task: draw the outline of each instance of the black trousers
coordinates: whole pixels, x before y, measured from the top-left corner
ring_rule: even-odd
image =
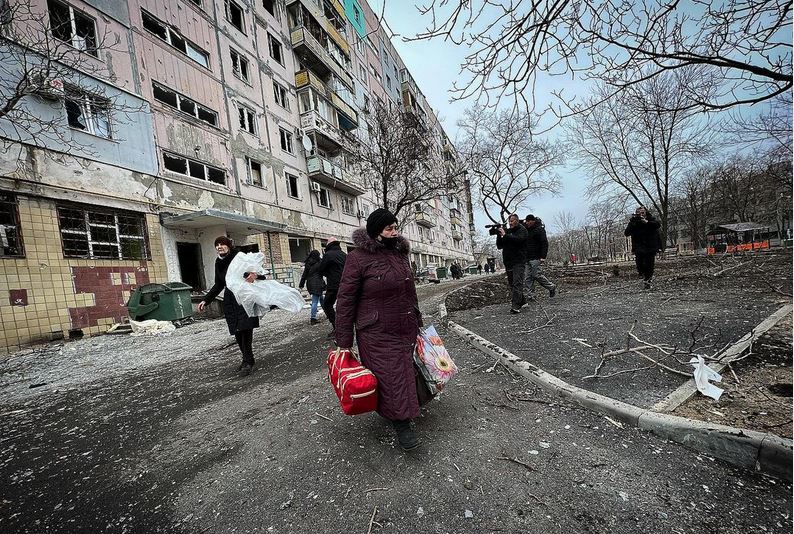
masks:
[[[255,363],[252,347],[253,329],[249,329],[238,331],[235,335],[235,337],[242,354],[242,360],[244,364],[254,365]]]
[[[518,310],[527,302],[524,294],[525,280],[525,264],[523,263],[518,263],[506,269],[508,285],[511,291],[511,308]]]
[[[337,299],[338,292],[338,288],[328,288],[326,291],[323,303],[322,308],[326,316],[333,326],[335,327],[335,323],[336,315],[334,307],[335,303]]]
[[[656,254],[654,253],[636,252],[635,257],[636,267],[638,272],[643,278],[646,281],[650,281],[654,273],[655,259]]]

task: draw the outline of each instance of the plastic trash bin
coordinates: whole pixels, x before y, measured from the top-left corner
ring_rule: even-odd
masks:
[[[170,282],[163,284],[153,283],[138,287],[131,295],[126,307],[132,320],[144,320],[153,319],[167,321],[174,321],[193,316],[193,309],[191,299],[192,286],[179,282]]]
[[[437,279],[443,279],[447,278],[447,275],[448,271],[447,267],[441,266],[436,268]]]

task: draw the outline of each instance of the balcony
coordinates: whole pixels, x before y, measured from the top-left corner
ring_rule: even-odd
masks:
[[[457,241],[461,241],[463,239],[463,235],[461,232],[457,230],[453,230],[452,232],[452,236],[453,240]]]
[[[352,78],[333,58],[323,45],[303,26],[299,26],[291,30],[290,38],[294,51],[301,61],[321,76],[325,77],[332,72],[350,87],[354,86]]]
[[[317,156],[309,156],[307,160],[308,173],[311,178],[343,192],[356,196],[362,195],[365,191],[350,180],[350,174],[341,167],[324,158]]]
[[[317,112],[313,110],[301,114],[301,128],[308,133],[314,133],[321,136],[332,144],[331,149],[345,148],[345,141],[339,129],[330,123]]]
[[[423,206],[416,204],[415,219],[416,224],[429,228],[434,228],[437,224],[435,215],[433,214],[433,210],[428,206]]]
[[[300,89],[307,86],[311,86],[319,93],[323,95],[327,94],[327,88],[324,82],[312,72],[306,70],[302,70],[295,73],[295,80],[296,88]]]
[[[450,210],[450,223],[456,226],[463,226],[463,224],[461,214],[459,210],[454,208]]]
[[[344,127],[347,126],[352,126],[349,128],[344,128],[350,130],[357,128],[359,123],[358,118],[358,113],[336,92],[330,89],[328,93],[332,104],[337,110],[343,119],[344,119],[348,122],[340,121],[340,126]]]

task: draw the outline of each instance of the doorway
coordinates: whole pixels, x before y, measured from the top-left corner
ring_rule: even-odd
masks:
[[[190,285],[194,291],[203,291],[205,287],[203,272],[203,265],[200,245],[197,243],[191,243],[177,242],[177,253],[181,278],[183,283]]]

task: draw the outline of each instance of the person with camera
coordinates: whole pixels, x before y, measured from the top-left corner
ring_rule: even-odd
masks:
[[[638,272],[644,281],[644,289],[650,289],[655,265],[655,256],[661,249],[661,241],[659,235],[660,222],[643,206],[639,206],[631,218],[623,235],[631,237],[632,247],[632,252],[635,256],[636,267]]]
[[[500,226],[491,230],[491,233],[495,231],[497,236],[496,243],[498,249],[502,250],[503,260],[507,275],[508,285],[511,290],[511,306],[510,313],[517,314],[526,302],[526,298],[524,294],[524,275],[526,259],[526,245],[528,234],[526,229],[519,221],[518,214],[511,214],[508,219],[508,227]]]
[[[540,219],[531,214],[525,218],[524,225],[528,232],[526,253],[527,251],[527,261],[525,269],[525,281],[528,298],[531,302],[535,300],[534,286],[536,281],[543,287],[549,291],[549,297],[554,297],[556,293],[556,286],[542,273],[542,267],[547,255],[548,249],[548,241],[544,225]]]

